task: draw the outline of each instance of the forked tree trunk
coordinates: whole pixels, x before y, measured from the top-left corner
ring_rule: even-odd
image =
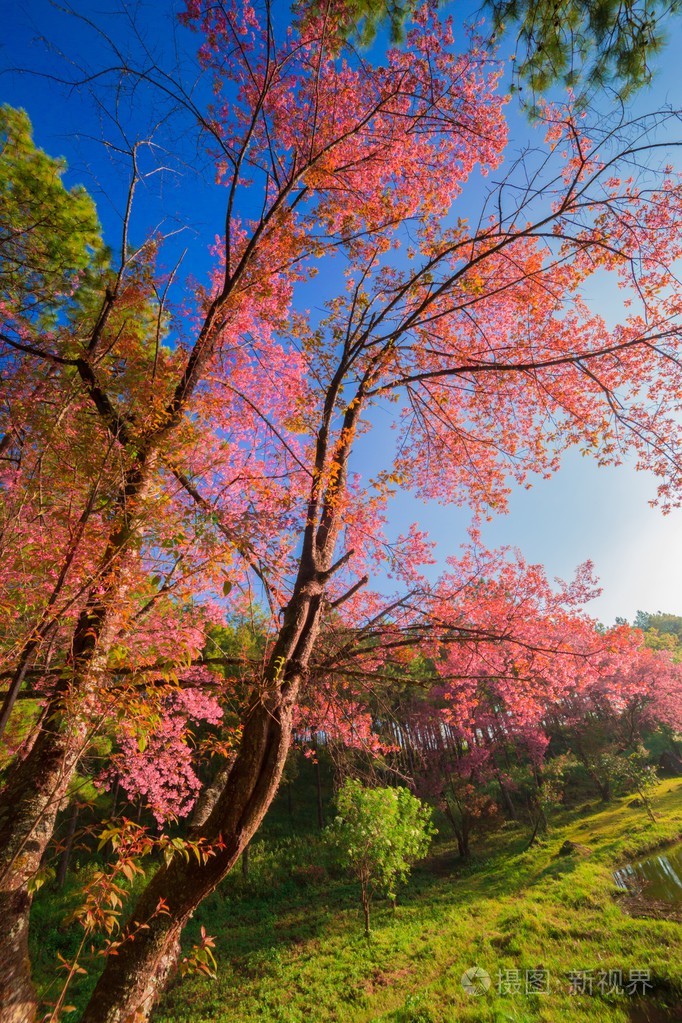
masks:
[[[468,860],[470,856],[469,837],[469,833],[467,828],[464,825],[462,828],[455,831],[459,855],[462,860]]]
[[[224,789],[204,824],[194,831],[194,837],[204,839],[214,852],[205,862],[187,861],[177,854],[156,873],[138,900],[115,956],[110,955],[81,1023],[138,1023],[146,1019],[178,958],[180,933],[195,909],[227,874],[259,826],[279,786],[291,738],[293,707],[317,638],[326,581],[352,555],[350,551],[333,566],[331,562],[340,524],[338,495],[344,490],[349,452],[362,405],[362,386],[344,414],[343,427],[331,457],[338,468],[321,501],[316,484],[312,488],[297,581],[257,700],[251,706],[243,730],[241,744]],[[0,871],[6,882],[0,943],[0,1023],[33,1023],[35,1002],[30,982],[27,948],[29,897],[26,883],[38,865],[54,827],[54,819],[80,755],[80,744],[72,741],[72,716],[64,716],[71,730],[62,735],[57,714],[18,771],[23,806],[19,812],[12,802],[13,790],[7,792],[5,821],[0,820],[0,843],[5,839],[5,865],[0,844]],[[106,587],[107,600],[100,598],[103,624],[87,622],[85,651],[73,649],[74,676],[64,690],[87,695],[97,683],[87,676],[93,661],[103,670],[107,643],[102,641],[114,608],[120,605],[120,591]],[[176,390],[171,420],[164,433],[174,428],[210,354],[212,325],[227,295],[225,291],[213,302],[183,379]],[[144,461],[124,483],[122,507],[127,508],[126,525],[110,537],[107,565],[126,547],[137,526],[131,521],[132,509],[145,496],[153,450],[148,447]],[[343,376],[338,370],[325,401],[325,416],[316,444],[316,472],[322,473],[328,459],[329,426]],[[29,787],[41,778],[41,800],[36,805]],[[42,760],[49,766],[48,781],[43,783],[40,768]]]
[[[303,582],[299,579],[267,668],[265,681],[248,710],[237,755],[223,789],[204,824],[192,830],[192,839],[205,841],[214,851],[204,863],[178,855],[159,869],[140,896],[114,956],[110,956],[82,1018],[82,1023],[139,1023],[146,1020],[178,960],[180,936],[186,923],[200,903],[227,875],[258,828],[277,791],[290,747],[294,706],[318,633],[324,586],[314,569]]]
[[[201,901],[213,890],[231,869],[259,826],[277,790],[290,745],[293,711],[299,680],[295,677],[280,691],[264,697],[252,709],[245,727],[239,753],[222,794],[208,820],[193,836],[219,845],[205,863],[177,856],[155,874],[135,907],[126,934],[134,934],[134,940],[126,940],[109,959],[82,1018],[82,1023],[129,1023],[146,1020],[178,961],[180,936],[187,921]]]
[[[470,827],[466,819],[464,812],[461,812],[461,819],[458,821],[452,809],[446,800],[445,807],[445,813],[453,829],[456,839],[460,858],[464,860],[469,859],[470,854],[469,841]]]

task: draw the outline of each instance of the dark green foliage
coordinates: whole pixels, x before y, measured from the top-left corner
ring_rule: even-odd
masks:
[[[356,39],[362,45],[370,45],[374,40],[379,29],[385,25],[389,28],[391,41],[395,43],[402,40],[407,15],[413,5],[409,0],[405,0],[401,3],[396,0],[348,0],[345,6],[346,14],[347,35]],[[328,0],[311,0],[298,4],[298,9],[315,15],[324,14],[330,5]]]
[[[563,83],[582,93],[607,84],[614,88],[623,98],[650,81],[652,74],[651,61],[665,42],[665,19],[679,10],[679,0],[533,0],[486,0],[486,7],[491,11],[496,31],[517,32],[516,74],[517,84],[527,84],[534,92],[542,92],[555,83]]]
[[[649,82],[652,76],[652,61],[666,40],[665,21],[680,10],[680,0],[483,0],[483,8],[492,18],[495,33],[516,34],[515,88],[528,87],[536,95],[556,84],[565,84],[583,96],[594,88],[609,85],[623,98]],[[411,4],[394,0],[348,0],[348,33],[367,45],[373,41],[380,27],[388,26],[393,43],[401,40]],[[327,7],[328,0],[312,0],[299,6],[318,13]]]
[[[66,167],[63,160],[52,158],[36,146],[33,140],[30,120],[24,111],[5,105],[0,108],[0,297],[15,314],[49,321],[68,301],[75,287],[83,282],[88,271],[104,261],[105,257],[95,205],[82,187],[65,188],[62,179]]]
[[[404,787],[366,789],[359,781],[348,779],[340,791],[337,798],[338,816],[330,830],[330,839],[337,848],[340,862],[360,881],[366,931],[369,935],[369,909],[374,894],[379,892],[395,900],[397,885],[406,881],[413,863],[426,854],[435,831],[431,824],[431,810],[423,804]]]
[[[675,636],[679,642],[682,638],[682,617],[669,613],[657,612],[656,614],[644,612],[640,610],[637,614],[633,623],[633,627],[641,629],[646,632],[654,628],[659,633]]]

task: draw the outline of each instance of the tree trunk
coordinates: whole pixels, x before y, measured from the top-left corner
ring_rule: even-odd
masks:
[[[68,870],[79,813],[79,805],[74,800],[69,815],[64,848],[59,859],[56,875],[56,883],[60,888],[64,886]]]
[[[203,863],[177,856],[155,874],[136,905],[124,936],[128,938],[109,959],[82,1018],[82,1023],[128,1023],[133,1020],[146,1020],[177,961],[181,931],[195,909],[229,872],[259,826],[276,792],[285,763],[291,738],[293,707],[298,688],[297,678],[282,691],[264,695],[252,708],[245,726],[239,752],[224,789],[205,825],[193,832],[193,839],[202,838],[214,847],[214,853]]]
[[[192,834],[210,846],[212,854],[203,862],[177,855],[159,869],[140,896],[114,956],[110,956],[81,1021],[87,1023],[138,1023],[146,1019],[178,959],[181,930],[195,909],[229,871],[260,824],[278,788],[290,743],[294,704],[316,641],[327,579],[351,557],[351,550],[333,566],[332,559],[341,524],[339,495],[345,490],[348,458],[364,398],[363,383],[344,413],[343,426],[330,452],[330,426],[343,375],[340,367],[330,385],[315,450],[315,473],[321,477],[328,463],[338,467],[321,495],[316,477],[311,488],[298,575],[260,690],[247,712],[239,750],[223,791],[205,823]],[[4,969],[5,952],[13,965],[0,976],[0,991],[8,990],[7,975],[17,991],[31,983],[25,957],[28,909],[27,866],[14,867],[19,853],[10,848],[11,884],[4,902],[9,913],[0,936],[0,970]],[[121,507],[126,510],[123,526],[111,535],[104,561],[110,580],[120,571],[121,554],[140,527],[131,509],[145,496],[155,449],[150,441],[136,468],[126,476]],[[210,307],[182,379],[175,391],[169,420],[157,434],[158,440],[177,426],[213,348],[213,329],[230,292],[226,286]],[[87,664],[108,649],[101,636],[113,609],[121,604],[114,584],[101,589],[98,607],[104,613],[94,622],[89,614],[82,654],[74,643],[72,676],[66,693],[91,693],[93,680],[81,678],[81,663]],[[49,795],[59,806],[80,754],[71,740],[72,727],[64,740],[57,722],[40,739],[22,766],[28,783],[40,777],[36,769],[36,750],[46,734],[50,754],[54,749],[62,755],[52,757],[61,782]],[[20,836],[19,851],[24,850],[28,835],[39,859],[54,826],[54,809],[42,847],[34,839],[37,823],[45,818],[45,811],[25,814],[27,826]],[[4,1023],[29,1023],[33,1014],[4,1014],[0,993],[0,1020]],[[9,839],[17,846],[16,829],[9,828]],[[14,806],[7,800],[10,818],[17,815]],[[72,715],[64,715],[67,725],[73,726]],[[30,786],[21,795],[29,800]]]
[[[321,831],[324,827],[323,796],[322,791],[321,772],[320,770],[319,759],[316,758],[315,768],[317,797],[317,807],[318,825]]]
[[[36,741],[30,755],[15,769],[0,809],[0,934],[0,1020],[4,1023],[30,1023],[35,1018],[36,1002],[31,979],[28,949],[28,919],[32,898],[28,885],[38,872],[45,849],[52,836],[59,806],[63,802],[69,782],[80,757],[87,730],[83,722],[77,727],[64,732],[47,725]]]
[[[27,948],[28,920],[31,898],[27,885],[37,871],[45,849],[53,833],[57,809],[62,804],[89,731],[82,710],[103,680],[107,653],[117,636],[114,618],[127,593],[126,556],[131,541],[140,533],[142,518],[160,446],[178,426],[214,350],[221,315],[240,278],[239,273],[229,279],[209,307],[161,425],[136,442],[135,462],[124,474],[116,499],[120,515],[109,537],[100,565],[96,593],[91,594],[76,626],[67,667],[49,704],[44,727],[26,758],[16,767],[0,799],[0,1023],[31,1023],[36,1014]],[[87,357],[77,359],[78,370],[111,436],[125,447],[130,447],[121,423],[104,401],[88,359],[95,356],[105,321],[117,296],[108,297],[89,343]],[[165,980],[172,965],[163,952],[157,957],[157,967]],[[306,569],[317,567],[308,545]],[[309,610],[311,591],[299,609]],[[300,598],[302,589],[300,582],[295,591]],[[317,544],[320,555],[328,548]],[[8,700],[15,698],[13,686]],[[333,548],[334,536],[327,547]]]
[[[318,571],[302,569],[266,670],[265,680],[247,711],[239,749],[222,792],[204,825],[191,831],[193,840],[203,840],[214,852],[203,862],[177,855],[158,870],[138,900],[115,956],[109,957],[80,1023],[139,1023],[147,1019],[177,960],[181,931],[196,908],[228,873],[258,828],[277,791],[290,747],[295,701],[318,634],[324,586]]]
[[[516,810],[507,787],[503,782],[498,772],[496,777],[506,809],[507,813],[512,820],[517,820]]]
[[[537,840],[540,821],[539,816],[535,818],[533,830],[528,844],[528,849],[532,848]]]
[[[147,494],[155,456],[150,456],[126,475],[120,494],[123,516],[110,536],[101,564],[103,568],[98,591],[90,596],[76,623],[68,663],[55,687],[43,716],[41,731],[25,758],[14,765],[0,798],[0,945],[0,1022],[5,1023],[30,1023],[35,1019],[36,1001],[31,981],[28,951],[28,919],[32,898],[28,886],[38,871],[45,851],[54,831],[57,814],[89,737],[88,700],[105,683],[107,654],[118,634],[116,612],[129,588],[124,554],[139,528],[138,507]]]
[[[111,816],[112,820],[116,818],[116,814],[118,806],[118,801],[120,789],[120,781],[117,775],[113,788],[112,793],[112,804],[110,816]]]
[[[19,888],[0,899],[0,909],[3,921],[3,937],[0,952],[0,1018],[3,1023],[29,1023],[36,1018],[37,1004],[34,989],[32,984],[28,948],[28,911],[30,904],[30,896]]]
[[[370,901],[368,893],[363,884],[362,891],[362,901],[364,920],[365,935],[368,939],[371,933],[370,926]]]
[[[194,808],[191,824],[193,829],[197,829],[206,823],[216,804],[228,780],[231,764],[225,761],[219,768],[213,781],[203,789]]]
[[[607,803],[611,801],[611,784],[610,779],[607,778],[603,780],[602,779],[595,770],[588,767],[588,775],[590,776],[594,783],[600,796],[601,803]]]
[[[446,799],[444,809],[445,813],[453,829],[456,838],[458,849],[458,854],[462,860],[467,860],[470,854],[469,845],[469,828],[465,819],[464,815],[460,810],[460,819],[458,820],[453,811],[448,801]]]
[[[468,834],[466,830],[458,830],[456,834],[459,855],[462,860],[468,860],[470,855],[469,840]]]

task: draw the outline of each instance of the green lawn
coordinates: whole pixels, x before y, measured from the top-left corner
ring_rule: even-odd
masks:
[[[651,824],[643,810],[628,807],[629,798],[603,809],[596,805],[557,819],[548,841],[528,852],[525,831],[509,826],[488,840],[469,866],[462,867],[444,832],[430,859],[417,867],[395,910],[381,902],[375,907],[372,942],[364,940],[356,887],[328,866],[326,851],[312,834],[254,848],[251,875],[245,882],[237,873],[202,906],[188,932],[190,942],[201,924],[217,939],[218,979],[178,979],[154,1015],[155,1023],[221,1021],[236,1023],[446,1023],[560,1021],[655,1023],[682,1021],[682,925],[671,920],[634,918],[625,913],[610,871],[634,855],[682,835],[682,779],[660,783],[653,798],[658,821]],[[621,971],[625,985],[634,971],[648,971],[653,989],[644,996],[602,993],[598,986],[600,971]],[[460,982],[463,971],[478,966],[490,974],[491,988],[482,996],[467,995]],[[569,973],[593,971],[593,994],[569,994]],[[546,993],[525,994],[525,970],[537,970],[551,989]],[[557,858],[558,849],[567,837],[588,847],[592,854]],[[502,974],[512,991],[498,992],[499,971],[520,971]],[[522,991],[514,992],[518,975]]]

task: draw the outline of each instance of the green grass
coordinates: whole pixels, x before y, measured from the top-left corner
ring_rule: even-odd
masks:
[[[614,866],[682,834],[682,779],[662,782],[654,793],[655,824],[623,799],[604,809],[597,806],[558,818],[546,843],[527,851],[527,833],[514,825],[491,837],[470,865],[461,865],[451,844],[441,839],[430,859],[416,868],[395,909],[379,902],[374,910],[372,942],[364,940],[356,888],[329,865],[325,850],[312,834],[254,846],[252,873],[246,882],[236,873],[200,908],[186,935],[190,944],[202,923],[217,940],[219,978],[177,980],[154,1015],[155,1023],[333,1023],[480,1023],[548,1021],[586,1023],[662,1023],[682,1020],[682,926],[669,920],[634,919],[624,914],[611,873]],[[626,981],[630,970],[649,969],[654,989],[646,997],[569,995],[569,971],[621,970]],[[549,972],[550,994],[500,994],[496,989],[499,971],[541,968]],[[480,998],[465,994],[460,975],[472,965],[486,969],[493,980],[490,990]],[[591,855],[556,858],[557,851],[567,837],[591,848]]]

